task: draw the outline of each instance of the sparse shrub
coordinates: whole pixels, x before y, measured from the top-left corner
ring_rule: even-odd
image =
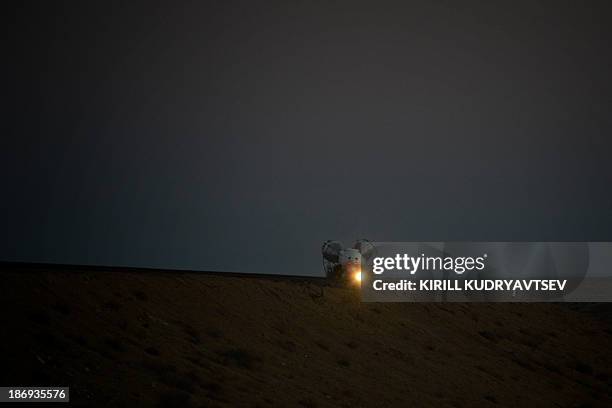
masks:
[[[497,404],[497,400],[496,397],[490,394],[488,394],[484,396],[484,399],[495,404]]]
[[[561,374],[561,370],[559,366],[553,361],[542,361],[540,364],[541,366],[550,371],[559,374]]]
[[[84,336],[79,334],[80,335],[72,335],[68,337],[80,346],[85,346],[88,344],[87,340]]]
[[[185,325],[184,328],[185,333],[189,336],[189,340],[194,344],[200,344],[201,342],[200,335],[198,331],[196,329],[189,325]]]
[[[354,341],[349,341],[345,343],[346,346],[351,349],[355,349],[358,348],[358,343]]]
[[[148,301],[149,298],[145,292],[141,290],[134,290],[133,292],[132,290],[132,295],[137,299],[141,301]]]
[[[63,351],[67,350],[69,348],[65,341],[52,333],[48,331],[43,331],[36,336],[36,340],[40,347],[45,350],[50,351],[50,350]]]
[[[221,357],[223,357],[223,364],[228,365],[232,364],[238,367],[248,369],[252,369],[255,363],[258,359],[254,356],[247,350],[239,348],[225,351],[220,353]]]
[[[350,362],[346,359],[342,358],[338,360],[337,359],[337,364],[343,367],[348,367],[350,366]]]
[[[178,390],[174,390],[161,394],[157,405],[161,408],[187,407],[193,406],[191,399],[191,395],[186,392]]]
[[[315,344],[320,348],[325,351],[329,351],[330,350],[329,346],[325,343],[321,341],[315,341]]]
[[[223,337],[223,335],[221,331],[217,329],[213,328],[209,329],[206,332],[208,336],[215,339],[219,339]]]
[[[122,342],[118,339],[112,338],[106,338],[104,342],[108,346],[114,351],[117,352],[121,352],[125,351],[125,347]]]
[[[204,384],[203,383],[202,387],[206,392],[206,396],[211,399],[218,401],[223,401],[223,388],[219,383],[215,382],[208,382]]]
[[[316,408],[317,406],[316,402],[311,398],[305,398],[300,400],[299,399],[298,404],[301,406],[307,408]]]
[[[71,312],[71,307],[68,303],[62,302],[58,302],[53,305],[53,309],[66,316],[70,314]]]
[[[379,314],[383,313],[382,312],[378,307],[370,307],[369,310],[374,313]]]
[[[104,302],[102,306],[104,309],[112,311],[117,311],[121,309],[121,305],[118,303],[112,300],[110,301]]]
[[[50,321],[48,314],[43,311],[39,310],[35,310],[37,311],[33,311],[28,314],[28,318],[31,322],[43,325],[47,325]]]
[[[159,350],[156,348],[151,346],[144,349],[144,351],[148,354],[154,356],[159,356],[160,354]]]
[[[492,342],[496,343],[498,342],[498,338],[496,334],[490,331],[484,330],[483,331],[479,331],[479,335],[484,338]]]
[[[167,364],[156,361],[142,361],[142,367],[147,370],[153,373],[158,377],[160,377],[170,372],[176,372],[176,366],[171,364]]]
[[[535,371],[535,370],[530,361],[525,355],[516,352],[512,352],[510,358],[511,356],[511,360],[520,366],[531,371]]]
[[[584,374],[589,375],[593,374],[594,371],[592,367],[588,364],[581,361],[575,361],[571,366],[574,370],[580,373]]]
[[[174,371],[169,371],[162,373],[159,377],[160,382],[170,387],[171,388],[175,388],[189,393],[193,393],[196,385],[194,379],[188,375],[184,376]]]
[[[191,356],[187,356],[186,359],[195,365],[203,368],[207,365],[203,363],[199,357]]]
[[[297,350],[297,346],[296,345],[293,341],[287,340],[285,341],[279,341],[279,346],[284,350],[290,352],[294,352]]]

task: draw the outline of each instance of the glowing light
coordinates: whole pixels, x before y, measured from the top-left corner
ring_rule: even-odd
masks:
[[[362,279],[362,277],[361,270],[357,269],[353,274],[353,279],[356,283],[360,283]]]

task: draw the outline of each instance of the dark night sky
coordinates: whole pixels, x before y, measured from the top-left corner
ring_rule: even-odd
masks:
[[[44,2],[6,10],[4,111],[0,160],[0,260],[14,260],[279,273],[320,274],[320,245],[324,239],[421,240],[612,240],[612,76],[612,13],[600,3],[516,2],[494,5],[486,1],[460,5],[450,1],[395,2],[170,2],[140,6],[106,1],[99,4]]]

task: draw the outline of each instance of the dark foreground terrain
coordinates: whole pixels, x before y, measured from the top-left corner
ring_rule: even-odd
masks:
[[[97,271],[24,270],[4,266],[1,273],[2,329],[2,385],[69,385],[73,403],[100,406],[196,406],[293,407],[361,406],[466,407],[612,407],[612,331],[609,324],[586,312],[552,304],[361,304],[356,290],[322,287],[312,282],[181,273]]]

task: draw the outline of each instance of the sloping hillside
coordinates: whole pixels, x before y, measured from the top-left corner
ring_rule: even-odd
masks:
[[[2,271],[3,385],[70,385],[72,401],[95,406],[295,406],[312,407],[345,406],[547,407],[612,406],[612,331],[602,322],[557,304],[362,304],[356,290],[318,286],[313,282],[178,273],[24,271],[7,268]]]

